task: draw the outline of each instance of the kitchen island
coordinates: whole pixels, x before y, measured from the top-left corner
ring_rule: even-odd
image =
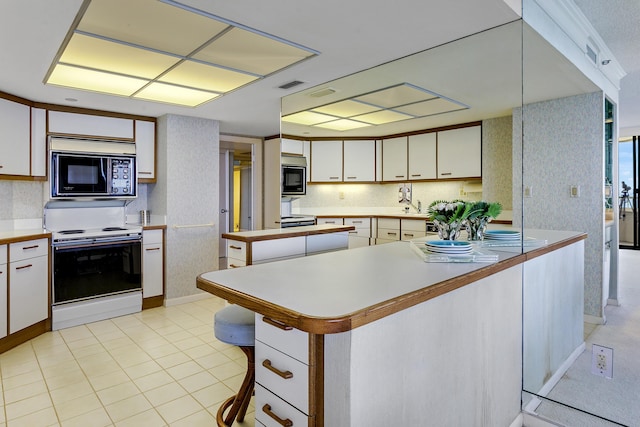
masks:
[[[256,312],[256,419],[267,426],[281,425],[280,421],[290,419],[294,425],[324,426],[459,425],[509,426],[519,418],[522,380],[522,320],[523,272],[534,259],[535,280],[559,283],[561,287],[581,288],[583,284],[584,233],[532,230],[526,235],[546,240],[546,246],[530,248],[524,253],[500,251],[497,263],[426,263],[415,254],[406,242],[360,248],[238,269],[204,273],[196,280],[199,288]],[[291,379],[281,379],[263,365],[295,373]],[[570,303],[582,307],[581,293]],[[563,263],[551,262],[559,257]]]

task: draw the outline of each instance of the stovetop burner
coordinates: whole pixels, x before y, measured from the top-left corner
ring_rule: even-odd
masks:
[[[126,228],[120,227],[106,227],[101,230],[103,231],[116,231],[127,230]]]
[[[59,231],[59,233],[64,235],[75,234],[81,234],[85,232],[86,231],[81,229],[78,229],[74,230],[65,230]]]

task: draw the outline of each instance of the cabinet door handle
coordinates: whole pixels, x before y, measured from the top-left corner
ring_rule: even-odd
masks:
[[[358,234],[358,231],[349,231],[348,234]]]
[[[422,175],[420,174],[413,174],[410,176],[415,177],[419,177]]]
[[[30,268],[34,265],[31,264],[28,264],[28,265],[17,267],[16,266],[16,270],[20,270]]]
[[[357,179],[357,177],[355,176],[348,176],[347,179]]]
[[[293,329],[294,328],[290,326],[283,323],[270,318],[266,317],[263,316],[262,320],[266,323],[282,330],[288,331]]]
[[[396,175],[395,178],[403,178],[406,176],[402,175]]]
[[[392,236],[396,236],[398,234],[394,232],[387,232],[388,235]]]
[[[323,223],[328,224],[334,224],[337,222],[333,221],[326,221]]]
[[[354,224],[361,224],[364,222],[360,220],[355,220],[351,222]]]
[[[35,245],[31,246],[27,246],[23,247],[23,251],[26,250],[36,249],[40,246],[38,245]]]
[[[440,174],[444,176],[447,175],[452,175],[452,173],[450,172],[445,172],[443,173]]]
[[[273,366],[270,360],[269,359],[265,359],[262,363],[263,366],[280,377],[284,379],[288,379],[293,378],[293,373],[289,371],[281,371]]]
[[[152,175],[152,172],[140,171],[137,173],[140,175]]]
[[[229,267],[232,268],[238,268],[241,267],[234,264],[230,264]]]
[[[230,249],[241,250],[242,248],[238,246],[230,245],[232,246],[229,246]]]
[[[331,180],[337,180],[340,178],[337,176],[332,176],[328,178]]]
[[[269,404],[265,404],[262,409],[263,412],[274,420],[279,424],[284,427],[291,427],[293,426],[293,422],[289,419],[288,418],[283,420],[284,419],[279,418],[276,414],[271,411],[271,407]]]
[[[161,249],[158,247],[154,247],[156,248],[147,248],[144,250],[149,251],[156,251]]]
[[[409,237],[414,237],[414,234],[404,233],[404,236]]]

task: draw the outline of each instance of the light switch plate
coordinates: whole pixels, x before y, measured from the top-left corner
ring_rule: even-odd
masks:
[[[580,186],[576,185],[571,185],[570,188],[570,197],[575,198],[580,197]]]

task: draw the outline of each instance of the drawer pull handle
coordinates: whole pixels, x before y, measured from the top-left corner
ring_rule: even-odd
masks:
[[[293,378],[293,373],[289,371],[281,371],[272,365],[270,360],[269,359],[265,359],[262,363],[263,366],[280,377],[284,379],[288,379]]]
[[[355,176],[348,176],[347,179],[357,179],[357,177]]]
[[[144,250],[149,251],[156,251],[161,249],[158,247],[154,247],[156,248],[147,248]]]
[[[334,224],[337,222],[333,221],[325,221],[325,224]]]
[[[288,331],[293,329],[293,327],[287,325],[267,317],[263,317],[263,322],[280,329],[283,330]]]
[[[228,247],[231,249],[241,250],[242,248],[238,246],[237,246],[232,245]]]
[[[404,178],[404,175],[396,175],[395,178]]]
[[[139,170],[138,174],[143,175],[150,175],[154,174],[152,172],[140,171]]]
[[[38,245],[32,245],[34,246],[29,246],[23,247],[23,250],[27,250],[36,249],[40,246]]]
[[[414,237],[414,234],[405,233],[404,235],[407,237]]]
[[[388,235],[392,236],[396,236],[398,234],[395,232],[387,232]]]
[[[354,224],[361,224],[364,222],[360,220],[355,220],[351,222]]]
[[[293,422],[289,419],[288,418],[283,420],[284,419],[279,418],[276,414],[271,411],[271,407],[269,404],[265,404],[262,409],[264,413],[273,419],[279,424],[284,427],[291,427],[293,426]]]
[[[238,268],[240,267],[234,264],[230,264],[229,267],[232,268]]]
[[[413,174],[410,176],[415,177],[419,177],[422,175],[420,174]]]
[[[28,264],[28,265],[17,267],[16,266],[16,270],[20,270],[30,268],[34,265],[31,264]]]
[[[441,173],[442,176],[451,175],[453,174],[450,172],[444,172],[446,173]]]
[[[349,231],[348,234],[353,234],[357,235],[358,233],[358,231]]]
[[[336,180],[340,178],[339,176],[330,176],[329,179],[332,180]]]

